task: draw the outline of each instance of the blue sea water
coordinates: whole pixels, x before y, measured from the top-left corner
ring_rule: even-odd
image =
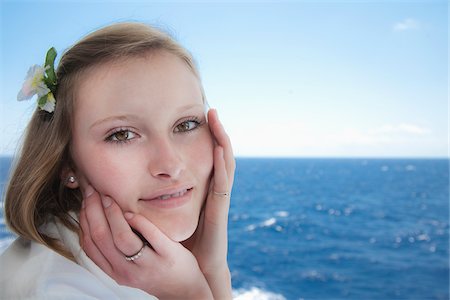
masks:
[[[449,299],[449,161],[445,159],[248,159],[241,158],[237,160],[237,168],[229,221],[229,263],[232,274],[235,299]],[[0,252],[12,239],[6,228],[1,214],[0,231]],[[10,159],[0,157],[0,184],[4,184],[8,172]]]

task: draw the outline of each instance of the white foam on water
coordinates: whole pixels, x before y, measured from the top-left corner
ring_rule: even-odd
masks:
[[[281,217],[287,217],[289,216],[289,212],[285,211],[279,211],[275,213],[276,216]]]
[[[415,238],[419,241],[428,241],[426,242],[430,241],[430,237],[426,234],[421,234],[419,235]]]
[[[233,299],[236,300],[286,300],[286,299],[283,295],[274,293],[260,289],[256,287],[252,287],[249,289],[243,289],[233,290]]]
[[[405,168],[406,171],[415,171],[416,169],[417,168],[413,165],[407,165]]]
[[[246,231],[253,231],[258,227],[256,225],[252,224],[250,226],[249,224],[246,228]]]
[[[272,218],[265,220],[262,224],[262,226],[266,227],[270,227],[272,225],[276,223],[276,218]]]

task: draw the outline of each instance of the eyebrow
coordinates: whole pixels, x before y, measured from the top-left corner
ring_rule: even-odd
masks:
[[[138,116],[131,114],[130,115],[126,115],[112,116],[99,120],[93,123],[90,127],[90,129],[107,122],[118,120],[121,121],[128,121],[132,119],[138,119]],[[204,107],[204,104],[199,104],[195,103],[197,104],[191,104],[179,107],[177,110],[177,113],[181,113],[188,110],[198,107]]]
[[[134,115],[121,115],[119,116],[113,116],[102,119],[95,122],[90,126],[90,129],[107,122],[118,120],[122,121],[126,121],[131,119],[135,119],[138,117]]]
[[[202,103],[202,104],[197,103],[195,104],[190,104],[183,106],[182,106],[177,109],[177,113],[179,113],[198,107],[202,107],[202,108],[206,105]]]

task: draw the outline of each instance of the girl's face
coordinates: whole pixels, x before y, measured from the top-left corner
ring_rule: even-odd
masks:
[[[213,141],[205,117],[205,111],[199,81],[185,63],[175,55],[161,51],[142,57],[132,58],[119,62],[104,64],[88,71],[82,78],[76,96],[73,130],[72,153],[78,178],[82,185],[91,184],[100,194],[109,196],[115,200],[124,212],[132,212],[142,214],[173,240],[182,241],[191,236],[196,229],[201,208],[208,191],[210,178],[213,166]]]

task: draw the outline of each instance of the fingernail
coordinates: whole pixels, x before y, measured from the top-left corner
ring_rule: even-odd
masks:
[[[133,218],[134,216],[134,214],[130,212],[125,212],[124,215],[125,219],[129,220]]]
[[[86,199],[87,198],[93,194],[94,190],[92,186],[91,185],[87,185],[84,191],[84,195]]]
[[[110,206],[112,202],[111,198],[110,198],[106,196],[102,197],[102,203],[104,208],[106,208]]]
[[[82,208],[84,209],[86,205],[85,206],[85,202],[86,201],[82,200],[81,205]]]

